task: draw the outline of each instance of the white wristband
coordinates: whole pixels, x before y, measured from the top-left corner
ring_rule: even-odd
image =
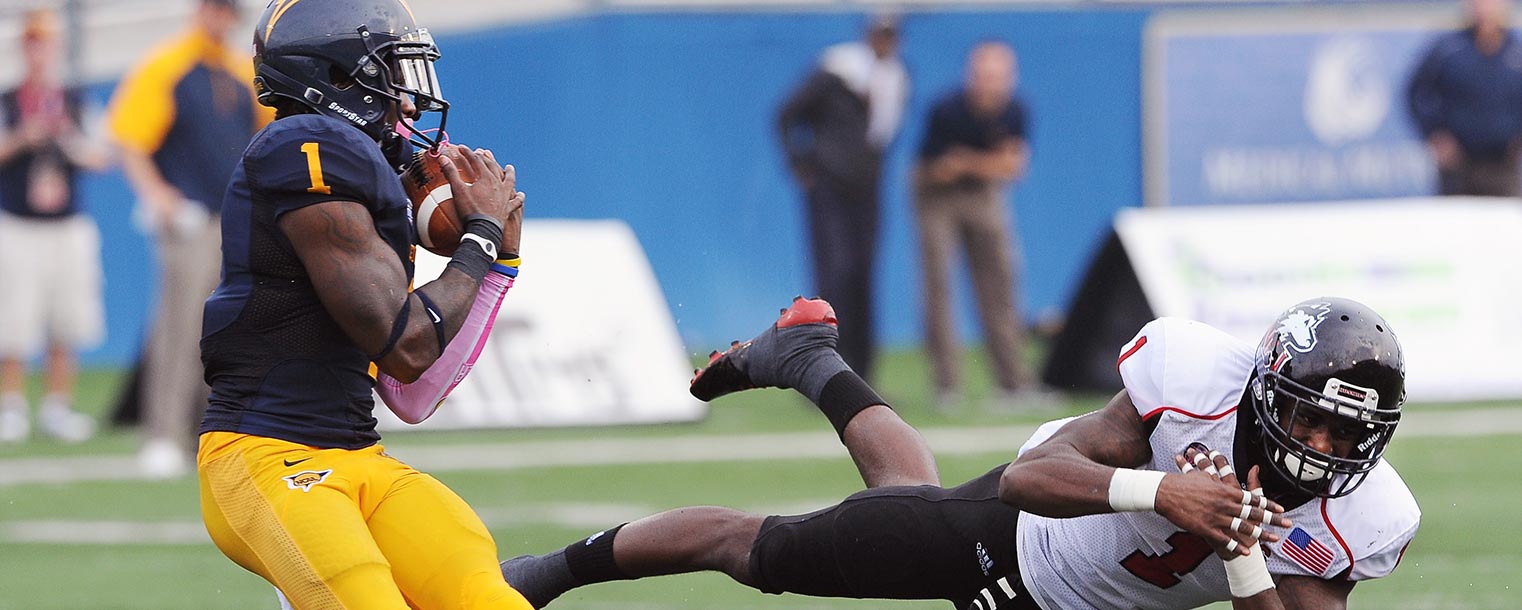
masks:
[[[1224,562],[1229,587],[1232,597],[1244,599],[1276,587],[1267,567],[1261,544],[1254,546],[1254,552],[1246,556],[1237,556]]]
[[[498,252],[496,245],[486,238],[474,233],[466,232],[462,234],[460,242],[462,244],[467,241],[472,241],[478,244],[482,251],[489,256],[492,260],[496,260]]]
[[[1109,492],[1109,502],[1112,509],[1118,512],[1127,511],[1154,511],[1157,492],[1165,473],[1158,471],[1145,471],[1120,468],[1115,470],[1110,483]]]

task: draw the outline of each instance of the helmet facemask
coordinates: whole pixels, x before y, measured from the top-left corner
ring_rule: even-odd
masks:
[[[1261,358],[1251,383],[1252,402],[1258,419],[1263,454],[1272,468],[1287,481],[1302,491],[1324,498],[1341,497],[1353,492],[1378,464],[1400,419],[1403,390],[1393,405],[1381,409],[1379,390],[1355,385],[1336,377],[1324,377],[1319,388],[1313,389],[1288,377]],[[1334,453],[1319,451],[1296,437],[1307,426],[1327,426]],[[1347,455],[1334,455],[1338,444],[1352,446]]]
[[[1258,346],[1248,394],[1256,418],[1250,432],[1273,474],[1303,493],[1324,498],[1341,497],[1353,492],[1378,465],[1399,421],[1405,397],[1405,369],[1403,351],[1392,329],[1382,317],[1357,301],[1335,297],[1322,297],[1300,302],[1281,313]]]
[[[358,85],[375,95],[390,101],[397,110],[395,124],[386,124],[380,139],[383,146],[401,144],[387,141],[398,137],[403,138],[416,147],[432,149],[447,141],[446,127],[449,104],[443,97],[434,63],[441,55],[427,28],[406,32],[399,38],[376,45],[368,30],[361,25],[358,31],[367,48],[367,53],[354,68],[350,75]],[[403,96],[410,98],[419,113],[428,112],[439,112],[438,126],[433,129],[420,129],[414,126],[413,118],[399,115]],[[398,124],[406,133],[397,131]]]

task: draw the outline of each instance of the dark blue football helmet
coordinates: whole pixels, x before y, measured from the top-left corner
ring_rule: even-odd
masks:
[[[450,104],[443,98],[433,63],[441,56],[428,31],[418,27],[405,0],[273,0],[265,9],[254,31],[255,88],[261,104],[274,107],[279,99],[291,100],[317,113],[346,120],[386,147],[401,145],[398,139],[409,138],[415,146],[432,147],[442,140]],[[397,109],[404,95],[411,97],[420,112],[439,112],[438,135],[433,137],[406,128],[407,134],[396,133]]]

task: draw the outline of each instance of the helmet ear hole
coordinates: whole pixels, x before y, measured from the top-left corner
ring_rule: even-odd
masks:
[[[356,82],[350,75],[341,70],[335,65],[330,65],[328,71],[328,78],[333,87],[340,91],[345,91],[355,86]]]

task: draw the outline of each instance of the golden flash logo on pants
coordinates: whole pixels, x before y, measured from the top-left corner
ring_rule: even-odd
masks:
[[[299,489],[305,492],[309,492],[311,487],[324,481],[334,470],[329,469],[327,470],[315,471],[309,470],[283,477],[291,490]]]

